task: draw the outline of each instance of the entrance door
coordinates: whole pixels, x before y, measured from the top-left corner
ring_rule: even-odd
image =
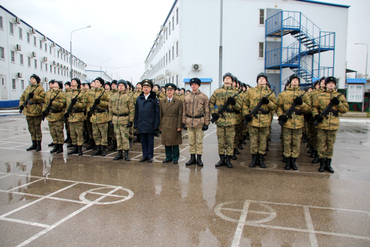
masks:
[[[1,100],[7,100],[8,98],[7,85],[6,80],[6,76],[0,75],[0,84],[1,96]]]

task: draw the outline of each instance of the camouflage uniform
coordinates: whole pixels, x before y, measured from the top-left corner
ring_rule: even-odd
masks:
[[[311,126],[310,131],[311,129],[310,139],[311,143],[309,144],[314,148],[312,149],[318,151],[317,138],[317,128],[311,122]],[[310,96],[311,100],[311,104],[313,104],[314,100],[315,102],[317,98],[323,91],[324,93],[323,89],[319,88],[321,89],[315,89],[315,90],[311,92]]]
[[[42,103],[44,103],[45,93],[43,87],[38,84],[30,84],[25,90],[22,94],[20,98],[20,107],[24,105],[23,113],[26,117],[29,133],[30,131],[32,141],[40,141],[41,143],[42,137],[41,125],[42,117]],[[33,90],[34,96],[30,100],[30,102],[25,103],[28,96]]]
[[[237,123],[235,126],[235,133],[234,142],[233,149],[234,147],[234,152],[237,151],[237,150],[240,145],[242,149],[241,143],[243,134],[243,126],[242,121],[243,123],[242,116],[242,112],[238,110],[235,111],[236,115]],[[237,95],[239,102],[242,102],[243,97],[244,98],[242,94]],[[235,93],[238,93],[238,91],[239,90],[235,89]],[[236,155],[235,157],[232,159],[236,159]]]
[[[87,103],[86,96],[80,89],[70,89],[66,94],[66,108],[65,113],[67,113],[67,111],[71,104],[72,99],[76,98],[77,96],[77,101],[75,105],[71,108],[68,118],[69,125],[71,138],[72,140],[72,144],[75,146],[82,146],[84,141],[83,136],[83,126],[85,118],[85,111]]]

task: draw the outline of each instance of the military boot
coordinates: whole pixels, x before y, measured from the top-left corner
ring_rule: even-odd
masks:
[[[238,149],[243,149],[243,146],[241,142],[238,144]]]
[[[237,158],[236,154],[239,153],[236,148],[235,150],[234,148],[233,156],[232,154],[231,159],[236,160],[237,160]]]
[[[249,167],[254,168],[252,167],[256,167],[257,163],[257,154],[252,154],[252,161],[249,165]]]
[[[35,150],[37,145],[36,142],[37,141],[32,141],[32,145],[28,148],[25,150],[28,151]]]
[[[67,148],[74,147],[73,143],[69,143],[67,146]]]
[[[190,166],[191,165],[197,164],[197,162],[195,158],[195,154],[191,154],[190,160],[186,163],[186,166]]]
[[[318,151],[315,151],[315,157],[312,161],[313,164],[314,162],[314,164],[319,162],[319,158]]]
[[[297,158],[291,158],[291,165],[293,170],[298,170],[298,168],[296,162]]]
[[[132,142],[136,143],[137,142],[141,143],[141,138],[140,134],[137,134],[137,136],[135,140]]]
[[[68,134],[67,132],[67,137],[64,142],[65,143],[70,143],[71,139],[69,135]]]
[[[132,138],[129,138],[129,145],[131,149],[132,146]],[[117,148],[117,147],[116,146],[116,148]],[[115,151],[116,151],[116,150],[115,149]]]
[[[114,160],[118,160],[123,159],[123,151],[122,150],[118,150],[118,155],[117,156],[112,159]]]
[[[78,150],[77,145],[74,145],[72,150],[69,152],[68,151],[68,155],[77,154],[78,154]]]
[[[91,156],[95,156],[100,155],[102,154],[101,145],[96,145],[97,149],[94,153],[91,154]]]
[[[246,140],[250,140],[250,136],[248,131],[246,135]]]
[[[59,150],[59,144],[55,144],[54,147],[50,152],[50,153],[54,153],[57,152],[58,148]]]
[[[91,139],[89,143],[89,146],[86,147],[86,150],[89,150],[94,148],[95,144],[94,140]]]
[[[54,143],[52,142],[48,144],[48,147],[54,146]]]
[[[315,158],[316,154],[315,152],[317,152],[311,147],[309,148],[312,150],[310,156],[311,158]]]
[[[246,143],[244,137],[241,143],[245,145]]]
[[[225,160],[225,155],[221,154],[219,154],[220,159],[219,162],[214,166],[216,167],[220,167],[226,165]]]
[[[264,158],[263,154],[258,154],[258,165],[262,168],[266,168],[266,165],[264,163]]]
[[[308,153],[312,154],[313,150],[313,149],[314,148],[310,147],[307,153]]]
[[[318,170],[320,172],[324,172],[326,164],[326,162],[325,158],[321,158],[320,161],[320,166]]]
[[[102,157],[106,156],[106,149],[105,151],[106,148],[107,147],[102,145],[101,148],[101,155]]]
[[[331,163],[332,159],[328,159],[327,157],[326,162],[325,170],[326,170],[331,173],[334,173],[334,169],[331,167]]]
[[[285,168],[286,170],[290,170],[291,168],[291,157],[284,157],[286,164],[285,163]]]
[[[230,161],[231,157],[232,156],[228,155],[226,157],[226,166],[229,168],[233,168],[233,166]]]
[[[131,160],[128,155],[129,151],[130,150],[125,150],[125,160],[127,161],[131,161]]]
[[[236,148],[234,150],[235,155],[236,154],[240,154],[239,150]]]
[[[203,165],[203,161],[202,163],[201,157],[202,155],[201,154],[197,154],[197,160],[196,161],[198,166],[202,167]]]
[[[39,141],[36,141],[37,146],[36,147],[35,151],[38,151],[36,152],[41,151],[41,141],[37,140]]]
[[[112,141],[113,145],[107,150],[110,151],[114,151],[117,147],[117,141],[115,140]]]
[[[59,154],[59,153],[63,153],[63,144],[59,144],[59,145],[58,149],[56,153]]]
[[[82,156],[83,154],[82,149],[82,145],[78,146],[77,145],[78,152],[78,156]]]

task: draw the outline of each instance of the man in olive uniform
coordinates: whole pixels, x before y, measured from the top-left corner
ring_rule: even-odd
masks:
[[[129,143],[129,129],[132,127],[135,115],[135,107],[133,103],[133,99],[128,90],[126,90],[127,86],[127,82],[122,79],[118,81],[118,92],[112,95],[110,99],[109,106],[109,114],[111,119],[114,126],[115,135],[117,140],[117,145],[118,155],[112,160],[117,160],[125,158],[126,161],[130,161],[128,154],[130,146]],[[125,157],[123,157],[123,149],[125,152]]]
[[[215,90],[211,97],[209,102],[211,115],[217,126],[218,151],[220,159],[220,161],[214,166],[218,167],[226,165],[229,168],[234,168],[230,161],[234,151],[233,148],[235,133],[235,126],[237,122],[235,114],[235,110],[241,110],[240,103],[235,98],[235,91],[232,87],[233,74],[227,72],[223,77],[223,81],[224,85],[220,88]],[[219,110],[226,104],[227,104],[226,110],[221,114],[219,114]],[[226,152],[226,159],[225,156],[225,150]]]
[[[333,155],[334,149],[334,145],[336,138],[337,131],[339,128],[340,121],[338,112],[343,114],[347,112],[349,108],[349,106],[344,96],[336,91],[335,88],[338,80],[334,77],[327,77],[325,80],[326,90],[318,95],[316,99],[313,104],[312,114],[319,123],[317,127],[317,144],[319,152],[319,156],[320,166],[318,171],[322,173],[325,169],[329,172],[334,173],[334,169],[331,167],[331,163]],[[333,104],[332,105],[327,116],[323,116],[322,113],[328,106],[329,104]]]
[[[190,160],[185,164],[188,166],[195,164],[199,166],[203,166],[203,163],[201,159],[203,152],[203,145],[204,133],[208,128],[210,121],[209,99],[204,93],[200,92],[199,88],[201,85],[201,80],[198,78],[192,78],[190,81],[190,85],[192,89],[192,92],[185,96],[183,103],[183,108],[182,121],[184,129],[188,131],[189,144]]]
[[[300,146],[302,135],[302,130],[304,126],[304,114],[310,113],[310,103],[308,95],[304,94],[304,92],[300,90],[299,86],[300,82],[300,79],[297,74],[294,74],[289,77],[291,87],[279,94],[277,102],[278,109],[277,114],[279,118],[279,122],[283,123],[283,133],[284,157],[286,158],[286,162],[285,169],[288,170],[292,169],[297,170],[298,168],[296,164],[296,161],[299,155],[300,150]],[[292,116],[287,116],[286,113],[291,107],[294,102],[296,104],[294,110],[291,115]]]
[[[136,105],[136,101],[138,97],[142,92],[142,83],[140,82],[139,81],[136,85],[136,89],[133,95],[132,94],[134,105]],[[136,137],[134,141],[133,139],[134,144],[136,142],[141,142],[140,135],[141,134],[136,133]],[[130,138],[133,138],[133,132],[135,131],[132,131],[132,137],[130,134]],[[134,126],[131,128],[133,129],[136,127]]]
[[[84,94],[80,88],[81,83],[79,78],[73,78],[71,81],[71,90],[66,93],[66,109],[64,115],[65,119],[68,119],[73,148],[68,154],[77,154],[81,157],[83,155],[82,150],[82,146],[84,141],[83,136],[83,129],[85,117],[85,111],[87,103],[86,98],[86,94]]]
[[[51,89],[46,94],[42,113],[44,118],[46,117],[49,127],[49,131],[53,141],[54,147],[49,153],[58,153],[58,154],[63,152],[64,137],[63,126],[64,128],[64,123],[63,119],[66,102],[66,98],[64,92],[62,92],[63,84],[60,82],[52,80],[48,83],[51,85]]]
[[[264,163],[264,157],[266,150],[266,145],[267,137],[269,133],[269,128],[271,124],[271,119],[270,111],[275,110],[276,108],[276,100],[275,96],[271,91],[266,85],[268,81],[268,76],[264,73],[260,73],[257,77],[257,86],[248,90],[243,102],[243,115],[249,126],[250,138],[250,149],[252,156],[252,161],[248,167],[254,167],[258,164],[262,168],[266,168],[266,165]],[[263,102],[261,106],[258,110],[255,116],[250,113],[256,108],[260,101]],[[267,98],[267,94],[269,97]]]
[[[20,110],[26,117],[29,132],[31,133],[32,145],[26,150],[28,151],[32,150],[41,151],[41,147],[42,133],[41,129],[42,113],[42,107],[41,103],[44,103],[45,93],[44,89],[40,84],[40,79],[37,75],[33,74],[30,78],[30,84],[21,95],[20,100],[19,106]]]
[[[106,156],[106,147],[108,144],[108,128],[109,116],[108,111],[109,99],[109,95],[104,89],[104,80],[98,76],[95,80],[94,86],[95,86],[94,90],[89,91],[87,95],[88,106],[87,109],[88,114],[90,117],[90,122],[92,123],[93,135],[94,141],[97,146],[97,150],[90,156],[102,155],[100,156]]]

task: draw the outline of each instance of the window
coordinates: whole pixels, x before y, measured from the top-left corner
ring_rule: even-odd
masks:
[[[58,68],[58,76],[60,73],[60,68]]]
[[[4,17],[0,16],[0,28],[3,29],[3,18]]]
[[[4,48],[2,47],[0,47],[0,59],[5,59],[5,57]]]
[[[13,62],[14,64],[15,60],[15,52],[13,51],[11,51],[11,62]]]
[[[172,48],[172,60],[174,60],[174,45]]]
[[[50,52],[49,52],[51,55],[52,51],[52,46],[51,45],[49,46]]]
[[[259,42],[259,58],[263,58],[264,56],[264,43],[263,42]]]
[[[168,31],[169,29],[169,35],[171,35],[171,22],[169,22]]]
[[[265,19],[264,14],[265,16],[264,11],[264,9],[259,9],[260,14],[259,17],[259,23],[260,25],[264,25]]]
[[[166,38],[167,40],[168,38],[168,32],[167,28],[165,28]]]
[[[45,52],[47,52],[47,44],[45,42]]]
[[[27,33],[27,42],[30,43],[30,33]]]
[[[34,60],[34,66],[36,70],[37,68],[37,59]]]
[[[172,18],[172,30],[174,30],[174,15]]]
[[[22,28],[19,27],[19,39],[23,40],[21,39],[23,39],[23,35]]]
[[[178,85],[178,75],[176,75],[176,85]]]
[[[180,23],[179,22],[179,11],[177,10],[179,10],[177,7],[176,12],[176,24]]]
[[[12,79],[12,89],[15,90],[16,90],[16,79]]]
[[[13,23],[9,22],[9,26],[10,34],[14,35],[12,34],[14,34],[14,27]]]
[[[24,88],[24,80],[21,80],[21,89],[23,92]]]
[[[36,37],[34,35],[34,45],[36,48]]]
[[[174,83],[174,76],[172,76],[172,83]]]
[[[56,74],[56,67],[54,67],[54,74]]]
[[[32,66],[31,65],[31,57],[28,57],[28,67]]]
[[[23,54],[20,54],[20,64],[23,65],[24,63],[23,58]]]
[[[42,61],[40,61],[40,70],[44,69],[43,68]]]
[[[166,52],[166,66],[168,63],[168,54]]]
[[[176,56],[180,55],[178,53],[178,40],[176,43]]]
[[[42,48],[42,40],[39,40],[40,47],[40,51]]]
[[[171,61],[171,50],[169,50],[168,55],[169,64]]]

